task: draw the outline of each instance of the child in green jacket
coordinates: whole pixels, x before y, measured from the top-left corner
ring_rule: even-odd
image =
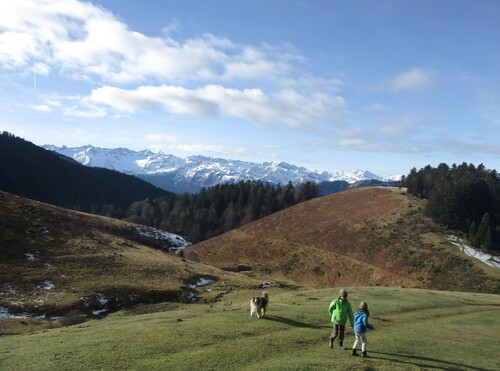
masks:
[[[339,297],[331,302],[329,306],[329,311],[331,318],[331,322],[333,322],[333,329],[329,339],[329,347],[333,348],[334,339],[338,337],[338,348],[344,350],[343,343],[344,338],[345,334],[345,325],[348,317],[352,328],[354,320],[352,308],[350,303],[347,299],[348,294],[346,289],[341,289]]]

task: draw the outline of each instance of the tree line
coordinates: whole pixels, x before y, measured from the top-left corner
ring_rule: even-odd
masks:
[[[126,220],[182,235],[192,242],[198,242],[231,230],[235,228],[296,204],[313,198],[317,196],[316,184],[311,182],[304,183],[297,188],[290,182],[284,186],[275,186],[259,181],[241,181],[234,184],[217,185],[209,188],[203,188],[198,194],[171,194],[156,198],[149,198],[142,201],[134,202],[126,211]]]
[[[463,232],[471,245],[489,250],[500,250],[500,177],[496,170],[488,170],[481,164],[477,167],[472,164],[464,163],[458,166],[454,164],[450,167],[442,162],[436,169],[428,165],[418,171],[414,167],[404,181],[409,193],[415,196],[427,199],[426,213],[437,222],[449,228]]]
[[[124,211],[134,201],[150,197],[158,197],[168,192],[152,185],[134,176],[128,175],[109,169],[85,166],[69,158],[43,148],[7,132],[1,132],[0,137],[0,186],[1,190],[58,206],[120,218],[124,216]]]

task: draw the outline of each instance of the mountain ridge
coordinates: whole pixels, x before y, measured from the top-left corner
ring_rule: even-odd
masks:
[[[293,280],[299,285],[305,284],[320,287],[345,286],[397,286],[430,288],[443,290],[497,292],[500,288],[499,271],[489,278],[490,267],[474,261],[458,251],[448,240],[449,231],[435,223],[424,214],[425,201],[408,195],[403,189],[384,187],[365,187],[352,189],[300,203],[223,234],[187,247],[183,252],[188,259],[232,271],[238,271],[240,266],[255,274],[268,274]]]
[[[123,210],[129,206],[132,202],[142,200],[148,197],[157,197],[167,194],[168,192],[132,175],[109,169],[85,166],[80,163],[53,151],[49,151],[21,138],[3,132],[0,136],[0,190],[28,197],[36,200],[74,209],[99,213],[105,208],[109,209],[110,216],[119,209]]]
[[[351,184],[365,180],[374,180],[382,182],[399,180],[401,176],[397,175],[385,177],[379,176],[367,170],[358,169],[349,172],[340,170],[318,172],[281,161],[256,163],[238,160],[208,157],[199,155],[190,156],[183,158],[161,152],[153,152],[149,150],[134,151],[126,148],[117,148],[113,149],[96,147],[89,145],[78,147],[59,147],[52,145],[44,145],[43,148],[59,153],[75,160],[87,166],[102,167],[134,175],[163,189],[177,193],[188,192],[197,192],[203,188],[225,183],[235,183],[241,181],[261,181],[276,185],[284,185],[291,182],[295,185],[310,181],[318,184],[345,181]]]

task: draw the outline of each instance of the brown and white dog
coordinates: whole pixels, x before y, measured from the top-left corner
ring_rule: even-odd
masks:
[[[257,318],[264,317],[266,313],[266,311],[269,301],[269,297],[267,292],[263,292],[262,296],[260,297],[253,297],[250,301],[250,316],[253,316],[254,312],[257,316]]]

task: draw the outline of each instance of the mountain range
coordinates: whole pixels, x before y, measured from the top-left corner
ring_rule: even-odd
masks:
[[[64,146],[44,145],[43,148],[53,151],[73,159],[86,166],[107,168],[136,176],[160,188],[177,193],[187,192],[194,193],[199,191],[203,188],[226,183],[235,183],[241,181],[258,181],[267,182],[274,185],[291,183],[296,185],[309,181],[319,184],[325,184],[341,181],[350,184],[367,180],[382,182],[392,182],[400,179],[401,175],[382,177],[365,170],[344,171],[340,170],[318,172],[281,161],[257,163],[227,159],[207,157],[198,155],[182,158],[160,152],[153,152],[149,150],[135,151],[124,148],[109,149],[96,147],[89,145],[71,148]]]
[[[84,166],[76,161],[39,147],[32,143],[8,133],[1,133],[0,138],[0,190],[36,200],[68,208],[111,216],[121,214],[118,209],[123,211],[133,202],[166,195],[168,192],[134,176],[110,169]]]

